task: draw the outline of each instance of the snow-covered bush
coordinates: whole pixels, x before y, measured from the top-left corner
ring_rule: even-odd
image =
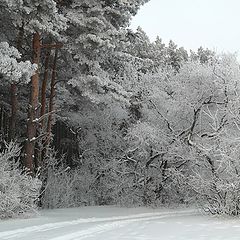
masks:
[[[55,155],[49,155],[48,160],[53,164],[48,165],[46,170],[45,181],[46,179],[45,189],[43,190],[42,207],[45,208],[53,208],[74,207],[94,205],[106,205],[111,204],[117,202],[113,202],[111,196],[113,196],[112,191],[112,176],[108,173],[109,167],[102,167],[102,170],[93,170],[91,164],[87,164],[80,166],[76,169],[72,169],[68,167],[64,167],[61,160],[57,159]]]
[[[204,211],[208,212],[212,214],[227,215],[235,216],[240,214],[240,176],[233,178],[235,179],[229,178],[220,178],[218,177],[210,179],[205,178],[205,179],[198,175],[191,178],[189,183],[193,190],[196,194],[197,201]]]
[[[203,210],[208,213],[215,215],[224,215],[235,216],[240,215],[240,183],[239,168],[238,164],[234,161],[230,162],[225,159],[227,161],[215,165],[214,169],[211,169],[211,167],[207,166],[208,164],[202,161],[202,165],[192,165],[192,172],[187,176],[178,171],[173,171],[172,174],[176,176],[175,178],[179,182],[179,186],[186,190],[186,194],[185,198],[191,203],[195,203]]]
[[[166,161],[164,157],[161,160],[155,159],[156,163],[152,163],[150,167],[148,164],[148,161],[143,159],[137,160],[136,161],[132,158],[128,157],[128,159],[123,159],[119,162],[118,166],[114,169],[116,177],[112,183],[112,194],[114,197],[115,203],[124,206],[153,206],[153,207],[165,205],[174,205],[185,204],[184,190],[175,180],[175,176],[170,174],[169,169],[172,163],[169,160],[169,166],[166,165]],[[151,162],[151,156],[147,159]]]
[[[19,168],[19,159],[20,149],[17,145],[13,143],[8,143],[5,147],[0,154],[0,219],[5,218],[9,218],[31,213],[35,212],[37,208],[37,202],[41,185],[41,181],[37,178],[35,178],[30,176]]]
[[[194,192],[198,203],[199,203],[204,210],[212,214],[229,215],[235,216],[240,214],[240,166],[239,159],[240,155],[239,146],[239,138],[234,139],[233,133],[230,139],[226,134],[224,139],[216,138],[216,142],[212,141],[213,147],[216,150],[205,151],[205,155],[200,156],[196,154],[195,162],[192,166],[192,172],[184,181],[189,187],[190,191]],[[240,134],[236,129],[234,134]]]
[[[43,208],[51,208],[76,207],[84,205],[92,205],[91,202],[92,200],[88,198],[88,194],[90,186],[91,180],[91,176],[85,171],[80,171],[79,169],[73,170],[69,167],[64,164],[64,156],[59,157],[57,153],[54,149],[49,148],[45,157],[45,164],[42,168],[41,173],[41,177],[43,184],[42,191],[41,204]]]
[[[61,171],[59,170],[54,172],[53,169],[51,169],[48,176],[47,183],[42,203],[44,208],[52,208],[75,207],[91,205],[95,205],[93,197],[93,193],[91,190],[91,178],[93,178],[82,171],[74,170],[70,170],[70,171],[66,169]]]

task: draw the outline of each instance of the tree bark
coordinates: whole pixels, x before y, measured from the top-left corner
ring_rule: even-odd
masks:
[[[9,140],[10,140],[14,139],[16,132],[16,126],[17,116],[18,106],[17,91],[17,87],[16,83],[12,83],[10,88],[11,102],[11,116],[9,124]],[[24,26],[22,23],[22,27],[20,27],[18,36],[17,41],[17,48],[19,52],[22,46],[24,34]]]
[[[55,93],[56,75],[56,67],[58,54],[58,50],[56,47],[55,52],[53,64],[52,70],[51,87],[49,102],[49,111],[50,113],[48,118],[47,131],[48,136],[47,137],[47,144],[49,144],[50,140],[51,132],[52,128],[53,114],[52,112],[54,111],[54,101]]]
[[[37,69],[35,73],[32,77],[31,80],[31,89],[29,105],[28,117],[27,128],[26,153],[25,151],[25,166],[30,173],[31,174],[33,174],[34,170],[34,151],[35,147],[36,129],[37,123],[38,125],[37,118],[38,104],[39,104],[38,100],[39,94],[39,73]],[[40,37],[39,33],[35,33],[33,37],[33,63],[39,66],[40,56],[41,47],[40,42]]]
[[[10,90],[11,96],[11,116],[9,126],[9,140],[10,140],[14,139],[16,131],[16,124],[17,114],[18,106],[17,91],[17,87],[16,83],[12,83],[11,86]]]
[[[44,76],[42,84],[41,95],[41,116],[43,116],[45,114],[46,110],[46,94],[48,78],[49,64],[49,62],[51,50],[47,50],[45,60],[45,65]],[[45,119],[42,119],[41,124],[41,128],[44,129],[45,121]]]

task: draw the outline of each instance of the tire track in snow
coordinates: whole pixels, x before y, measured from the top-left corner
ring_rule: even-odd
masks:
[[[115,221],[112,223],[99,225],[96,227],[89,229],[95,233],[101,232],[100,229],[107,229],[103,231],[108,231],[108,228],[112,229],[113,228],[122,224],[122,223],[126,223],[126,225],[129,221],[148,220],[157,219],[170,216],[180,216],[191,215],[197,212],[196,211],[190,210],[184,211],[173,212],[153,213],[147,213],[131,215],[114,217],[98,218],[81,218],[76,220],[59,222],[55,223],[51,223],[18,229],[8,231],[0,232],[0,239],[12,239],[16,237],[19,237],[27,235],[31,233],[35,233],[49,231],[70,226],[87,223],[99,223],[111,221]],[[84,235],[88,234],[88,230],[83,230],[77,233],[81,234],[79,235]]]
[[[84,239],[90,237],[97,236],[95,235],[110,231],[114,229],[123,227],[131,223],[144,221],[155,220],[169,217],[184,216],[188,216],[194,214],[192,213],[183,213],[179,214],[175,213],[176,214],[168,214],[159,216],[147,217],[131,219],[116,221],[111,223],[107,223],[95,226],[87,229],[64,235],[59,237],[55,237],[48,240],[79,240]]]

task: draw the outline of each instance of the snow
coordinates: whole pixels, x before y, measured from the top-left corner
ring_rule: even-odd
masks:
[[[36,218],[8,220],[0,221],[0,240],[8,239],[25,240],[38,240],[42,239],[49,240],[78,240],[82,239],[97,240],[190,240],[235,240],[239,239],[240,231],[240,220],[236,218],[214,218],[209,216],[205,216],[196,210],[191,209],[175,210],[139,208],[100,207],[85,207],[81,208],[69,209],[47,210],[42,211]]]

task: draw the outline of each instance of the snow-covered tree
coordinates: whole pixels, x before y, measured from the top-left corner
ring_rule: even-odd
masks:
[[[36,65],[35,67],[30,61],[20,61],[21,55],[17,49],[13,47],[10,47],[8,43],[6,42],[1,42],[0,45],[0,74],[2,79],[1,80],[1,85],[3,85],[9,83],[17,83],[26,84],[30,82],[31,78],[31,77],[34,73],[36,69]]]
[[[68,19],[70,27],[67,34],[68,42],[67,48],[73,59],[71,68],[74,68],[72,78],[68,81],[74,88],[78,88],[85,95],[86,95],[94,100],[94,95],[109,94],[116,95],[115,92],[120,92],[119,96],[125,94],[121,86],[114,81],[109,74],[112,67],[108,63],[110,58],[114,58],[115,53],[118,51],[120,52],[118,48],[121,37],[126,32],[124,28],[128,25],[131,18],[145,1],[100,1],[92,1],[74,1],[68,6],[63,11]]]
[[[153,200],[158,186],[161,186],[159,199],[174,201],[188,201],[187,196],[196,196],[207,210],[215,214],[239,214],[238,207],[238,186],[239,182],[238,157],[239,136],[238,117],[239,87],[238,80],[240,72],[235,56],[224,55],[219,57],[213,62],[204,64],[199,61],[183,63],[177,74],[174,69],[162,70],[155,74],[147,76],[140,87],[146,90],[142,100],[142,110],[143,116],[140,122],[129,131],[131,152],[126,161],[127,172],[132,172],[134,178],[128,194],[132,193],[136,183],[143,182],[135,188],[136,196]],[[158,177],[153,177],[156,169]],[[175,200],[171,199],[175,195]]]
[[[33,33],[37,32],[42,33],[47,33],[57,37],[59,36],[59,32],[66,29],[66,20],[63,15],[60,14],[59,15],[55,0],[46,0],[39,2],[38,0],[30,1],[22,0],[24,1],[5,0],[1,0],[0,3],[1,10],[6,13],[11,20],[13,25],[17,29],[23,28],[25,32]]]
[[[23,48],[25,42],[29,42],[28,39],[32,39],[33,47],[32,52],[25,57],[25,59],[30,59],[29,55],[33,55],[32,63],[36,64],[38,69],[33,75],[31,79],[31,86],[28,116],[27,129],[26,154],[25,165],[33,172],[33,161],[35,141],[32,140],[36,138],[36,122],[34,122],[38,116],[37,115],[39,88],[39,74],[40,54],[42,45],[41,44],[41,37],[44,37],[44,34],[50,35],[56,39],[60,40],[60,31],[65,30],[66,28],[66,18],[61,14],[59,12],[55,1],[51,0],[41,1],[12,1],[0,0],[1,15],[6,19],[1,29],[10,33],[3,34],[3,36],[11,36],[11,41],[16,42],[16,47],[20,52]],[[17,88],[15,83],[11,83],[11,96],[12,113],[10,126],[11,132],[15,128],[17,111]],[[14,134],[10,134],[10,138],[12,138]],[[29,46],[25,47],[28,49]]]

